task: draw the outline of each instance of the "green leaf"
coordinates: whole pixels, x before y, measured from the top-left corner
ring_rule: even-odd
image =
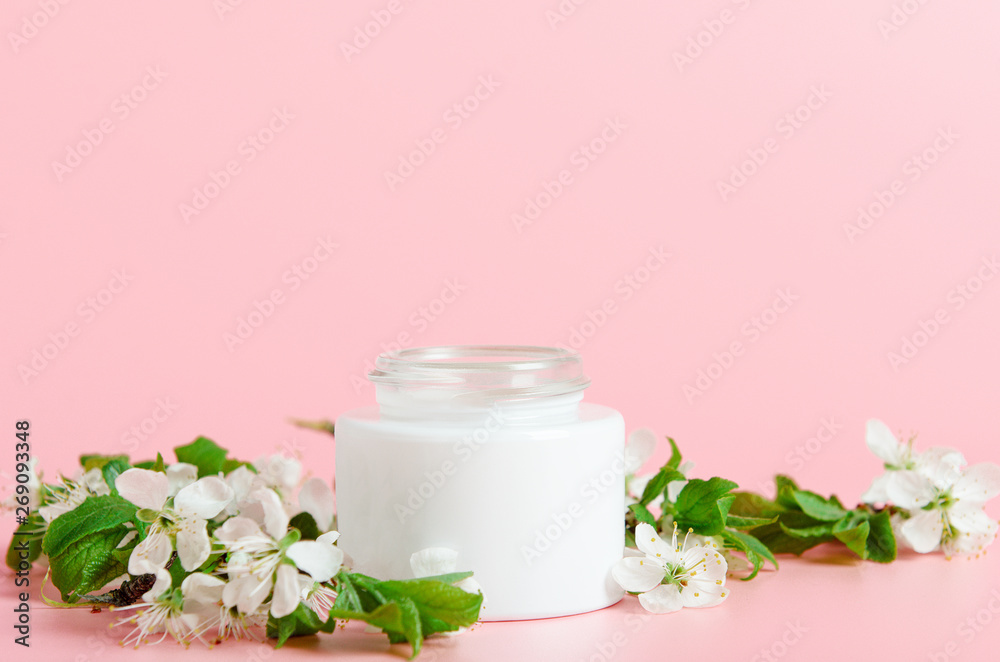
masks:
[[[62,552],[49,558],[52,582],[60,591],[63,600],[67,602],[75,602],[83,595],[96,591],[115,578],[125,574],[127,567],[120,554],[116,554],[116,547],[127,534],[128,530],[122,523],[116,526],[91,533],[85,537],[78,539],[64,548]]]
[[[115,458],[105,464],[100,468],[105,482],[108,486],[112,495],[118,495],[118,491],[115,482],[119,475],[131,468],[127,459]]]
[[[109,455],[90,454],[80,456],[80,463],[85,472],[95,468],[101,469],[107,464],[115,461],[122,462],[126,465],[129,465],[129,459],[127,455]]]
[[[771,550],[753,535],[739,531],[727,529],[721,533],[728,546],[743,551],[749,562],[753,564],[752,573],[742,580],[748,581],[756,577],[763,564],[763,559],[768,559],[777,570],[778,563]]]
[[[864,520],[857,524],[851,526],[850,518],[846,518],[838,522],[833,525],[833,535],[862,559],[866,559],[868,555],[867,550],[867,539],[869,534],[870,526],[868,521]]]
[[[321,534],[313,517],[310,513],[303,511],[296,515],[290,520],[289,525],[299,530],[302,540],[316,540]]]
[[[12,538],[6,554],[6,565],[14,571],[18,571],[20,562],[26,562],[29,570],[34,561],[38,559],[42,552],[42,541],[45,531],[46,524],[44,519],[36,513],[31,513],[25,522],[18,526]]]
[[[798,486],[794,480],[788,476],[779,474],[775,476],[776,494],[775,502],[780,506],[787,509],[800,509],[798,502],[794,499],[794,492],[799,490]]]
[[[333,608],[342,612],[362,612],[365,610],[363,606],[358,592],[350,578],[350,574],[341,570],[336,577],[336,584],[337,596],[334,603]]]
[[[223,474],[227,475],[232,471],[242,466],[246,467],[254,473],[258,473],[256,469],[251,463],[232,459],[225,459],[222,464],[221,469]]]
[[[733,482],[716,476],[707,481],[699,479],[691,479],[678,495],[674,508],[675,518],[679,528],[683,530],[690,528],[701,535],[718,535],[725,527],[726,517],[736,497],[728,493],[739,485]]]
[[[795,528],[788,526],[782,522],[780,525],[783,531],[790,536],[803,539],[816,538],[827,538],[834,533],[835,524],[830,522],[826,522],[803,527],[797,527]]]
[[[834,539],[832,535],[819,537],[796,537],[788,534],[786,530],[790,528],[779,520],[779,522],[754,529],[749,533],[756,537],[774,554],[789,553],[799,555],[817,545]]]
[[[655,518],[645,506],[640,503],[629,504],[629,509],[633,514],[637,522],[644,522],[656,528],[656,522]]]
[[[770,517],[753,517],[732,515],[732,507],[726,521],[726,526],[730,528],[746,530],[772,523],[778,521],[778,515],[776,514]]]
[[[198,474],[199,478],[211,475],[216,475],[222,470],[228,451],[220,447],[213,441],[205,437],[198,437],[196,440],[184,446],[176,447],[174,451],[178,461],[193,464],[198,468]]]
[[[758,494],[750,492],[734,492],[733,494],[736,498],[730,512],[734,515],[742,517],[749,517],[768,518],[779,515],[787,510],[785,507]]]
[[[126,522],[133,520],[137,511],[136,506],[119,496],[107,495],[105,496],[89,497],[81,504],[72,510],[62,514],[50,523],[43,540],[43,552],[50,557],[58,556],[70,546],[85,537],[109,529],[113,529]]]
[[[280,648],[291,637],[314,635],[322,628],[324,624],[315,612],[303,603],[299,602],[294,612],[279,619],[269,616],[266,629],[268,638],[278,638],[274,648]]]
[[[671,447],[671,456],[666,466],[676,470],[680,466],[682,459],[681,453],[674,439],[667,437],[667,439]]]
[[[684,475],[675,469],[667,467],[662,467],[650,480],[645,487],[639,503],[646,506],[663,493],[670,482],[677,480],[685,480]]]
[[[420,579],[437,581],[453,585],[458,582],[467,578],[472,577],[474,573],[471,570],[466,572],[456,572],[437,575],[424,577]]]
[[[425,579],[414,579],[412,580],[394,580],[379,582],[379,588],[385,597],[391,599],[406,598],[412,600],[422,614],[458,626],[470,626],[478,620],[479,612],[482,602],[482,595],[478,593],[470,593],[449,584],[438,581]]]
[[[804,490],[795,490],[792,494],[795,501],[804,512],[813,518],[824,521],[838,521],[848,513],[837,503],[828,500],[813,492]]]
[[[866,542],[866,549],[870,560],[881,563],[887,563],[895,560],[897,553],[897,542],[891,524],[889,511],[886,509],[874,515],[869,518],[870,530]]]

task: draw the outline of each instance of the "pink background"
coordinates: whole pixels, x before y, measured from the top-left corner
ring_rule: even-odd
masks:
[[[328,418],[374,400],[364,364],[394,342],[412,345],[489,343],[570,344],[580,349],[593,384],[587,398],[622,410],[630,430],[646,425],[678,439],[699,476],[724,475],[756,490],[777,470],[852,504],[881,466],[864,446],[864,420],[875,415],[903,432],[920,431],[918,446],[957,445],[971,462],[997,460],[1000,282],[990,266],[1000,240],[997,212],[1000,6],[985,2],[848,1],[826,5],[749,0],[678,3],[550,0],[546,2],[78,2],[7,0],[0,9],[2,114],[0,206],[0,307],[4,315],[0,394],[11,454],[0,467],[12,474],[14,420],[31,420],[33,450],[48,477],[73,470],[80,452],[125,452],[140,460],[206,434],[245,459],[281,450],[300,454],[312,474],[332,478],[334,449],[328,437],[294,429],[287,417]],[[434,642],[426,659],[538,659],[650,659],[663,649],[717,659],[753,659],[798,620],[807,631],[783,654],[788,659],[860,658],[942,659],[947,643],[958,659],[986,659],[1000,638],[997,564],[908,557],[890,568],[859,563],[822,549],[735,590],[724,608],[665,616],[633,628],[641,611],[633,599],[597,614],[533,623],[483,625],[457,641]],[[35,606],[32,657],[98,656],[107,615],[57,612]],[[382,653],[383,642],[351,629],[295,648]],[[228,643],[217,654],[262,660],[268,649]],[[903,363],[892,361],[906,337],[921,346]],[[968,639],[958,627],[978,614],[988,621]],[[232,340],[242,319],[258,323],[241,343]],[[658,249],[670,255],[655,272],[643,266]],[[0,589],[8,616],[14,590],[8,577]],[[546,208],[521,225],[530,198]],[[277,290],[269,317],[251,313]],[[861,206],[879,216],[857,227]],[[780,290],[794,303],[771,308]],[[55,634],[68,623],[76,640]]]

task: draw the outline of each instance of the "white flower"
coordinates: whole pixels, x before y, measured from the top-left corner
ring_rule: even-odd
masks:
[[[168,492],[169,496],[175,496],[182,488],[195,482],[198,478],[198,468],[193,464],[179,462],[166,467],[165,471],[168,479],[169,487]]]
[[[298,598],[317,614],[321,622],[325,623],[329,618],[329,612],[332,608],[337,598],[337,592],[327,584],[313,581],[307,576],[300,574],[298,577],[300,594]]]
[[[626,556],[613,567],[612,574],[617,583],[629,593],[638,593],[640,604],[649,611],[656,613],[666,613],[676,611],[684,607],[711,607],[720,603],[729,595],[725,588],[727,566],[724,558],[712,548],[699,545],[678,544],[676,525],[673,533],[672,544],[668,544],[659,537],[653,527],[645,523],[639,523],[636,528],[636,544],[644,556]]]
[[[912,446],[912,438],[906,444],[898,440],[885,423],[876,419],[872,419],[867,422],[866,429],[866,444],[872,452],[883,461],[886,472],[874,479],[870,487],[861,497],[863,503],[884,503],[888,501],[886,487],[893,471],[908,470],[915,468],[916,464]]]
[[[142,608],[138,614],[121,620],[113,625],[132,623],[137,627],[122,640],[122,646],[133,642],[136,648],[153,634],[162,632],[163,636],[154,643],[160,643],[168,634],[186,646],[195,638],[210,646],[202,635],[218,623],[218,604],[221,598],[223,581],[203,573],[194,573],[185,578],[180,587],[180,592],[169,590],[171,586],[170,574],[165,570],[159,569],[154,587],[143,596],[141,602],[125,607],[114,607],[115,611]]]
[[[141,574],[151,572],[150,568],[163,568],[171,556],[176,539],[176,548],[183,568],[190,573],[206,561],[212,547],[207,532],[207,520],[219,514],[232,498],[232,491],[222,479],[210,475],[180,489],[170,505],[167,504],[170,486],[167,474],[133,467],[119,475],[115,483],[120,495],[137,506],[155,512],[155,520],[151,523],[146,538],[135,547],[129,561],[129,574]]]
[[[301,476],[302,468],[300,461],[294,458],[290,458],[279,454],[260,457],[253,463],[259,474],[258,475],[268,487],[275,489],[283,498],[287,499],[298,484]]]
[[[325,532],[330,530],[333,524],[334,512],[334,492],[326,481],[314,477],[306,481],[299,492],[298,499],[301,510],[310,514],[315,521],[319,530]]]
[[[110,489],[104,479],[100,469],[94,468],[83,473],[74,480],[62,478],[61,485],[49,489],[49,493],[44,505],[37,509],[39,514],[48,524],[61,515],[74,509],[85,501],[89,496],[104,496],[110,494]]]
[[[225,548],[230,558],[220,570],[231,578],[223,590],[223,601],[226,607],[235,608],[242,614],[252,614],[258,610],[273,590],[269,612],[277,618],[290,614],[297,606],[300,598],[299,569],[308,574],[314,582],[328,582],[339,570],[343,561],[343,552],[333,544],[340,535],[335,531],[322,534],[316,541],[297,541],[284,548],[281,543],[287,532],[289,520],[277,494],[271,489],[261,489],[251,495],[262,505],[264,529],[252,519],[240,516],[229,519],[215,531],[215,537]]]
[[[932,468],[894,472],[886,488],[889,499],[894,505],[905,510],[904,519],[898,526],[898,531],[907,544],[920,553],[930,552],[942,547],[948,559],[955,554],[979,554],[995,539],[998,528],[997,523],[986,514],[984,508],[986,502],[1000,493],[1000,466],[992,463],[977,464],[962,472],[954,469],[955,456],[947,452],[940,452],[935,454],[938,460]]]
[[[234,493],[233,499],[227,507],[225,513],[231,516],[240,515],[250,516],[253,509],[249,501],[249,495],[257,489],[266,487],[264,480],[244,465],[240,465],[225,476],[225,480]],[[262,518],[259,504],[254,504],[260,513]]]

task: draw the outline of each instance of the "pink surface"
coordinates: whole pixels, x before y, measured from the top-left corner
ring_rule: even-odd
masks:
[[[997,176],[1000,48],[997,4],[851,0],[826,6],[744,0],[703,3],[571,2],[444,3],[80,2],[10,0],[2,5],[0,251],[3,367],[0,394],[11,453],[0,468],[12,472],[14,420],[31,419],[33,450],[48,476],[71,471],[81,451],[126,452],[139,460],[205,433],[246,459],[281,449],[300,453],[313,475],[332,477],[334,449],[327,437],[295,430],[286,417],[323,418],[374,400],[365,364],[393,344],[507,343],[566,344],[580,348],[593,383],[587,399],[622,410],[630,429],[648,425],[679,440],[701,476],[720,474],[755,489],[775,471],[792,472],[803,484],[853,502],[880,468],[863,444],[864,420],[873,416],[920,436],[918,445],[958,445],[972,462],[996,460],[998,381]],[[785,659],[873,658],[986,660],[1000,638],[1000,576],[992,559],[968,563],[909,557],[887,568],[817,553],[735,589],[722,608],[656,618],[633,633],[634,600],[595,614],[546,622],[484,625],[459,639],[428,646],[439,659],[601,659],[619,632],[616,659],[659,659],[665,650],[750,660],[800,619],[805,631]],[[31,658],[107,657],[87,644],[108,618],[35,607]],[[350,631],[288,648],[340,650],[379,660],[382,640]],[[217,654],[249,659],[250,647],[227,643]],[[969,638],[959,626],[978,614],[989,621]],[[9,619],[13,580],[4,577],[0,594]]]

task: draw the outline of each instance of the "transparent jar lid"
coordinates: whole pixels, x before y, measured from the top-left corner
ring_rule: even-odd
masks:
[[[433,399],[452,399],[476,401],[532,399],[566,395],[581,392],[591,381],[583,374],[581,358],[576,352],[562,348],[527,346],[498,346],[472,345],[411,348],[383,354],[376,359],[375,370],[369,373],[369,379],[381,387],[408,391],[415,395],[420,393]]]

